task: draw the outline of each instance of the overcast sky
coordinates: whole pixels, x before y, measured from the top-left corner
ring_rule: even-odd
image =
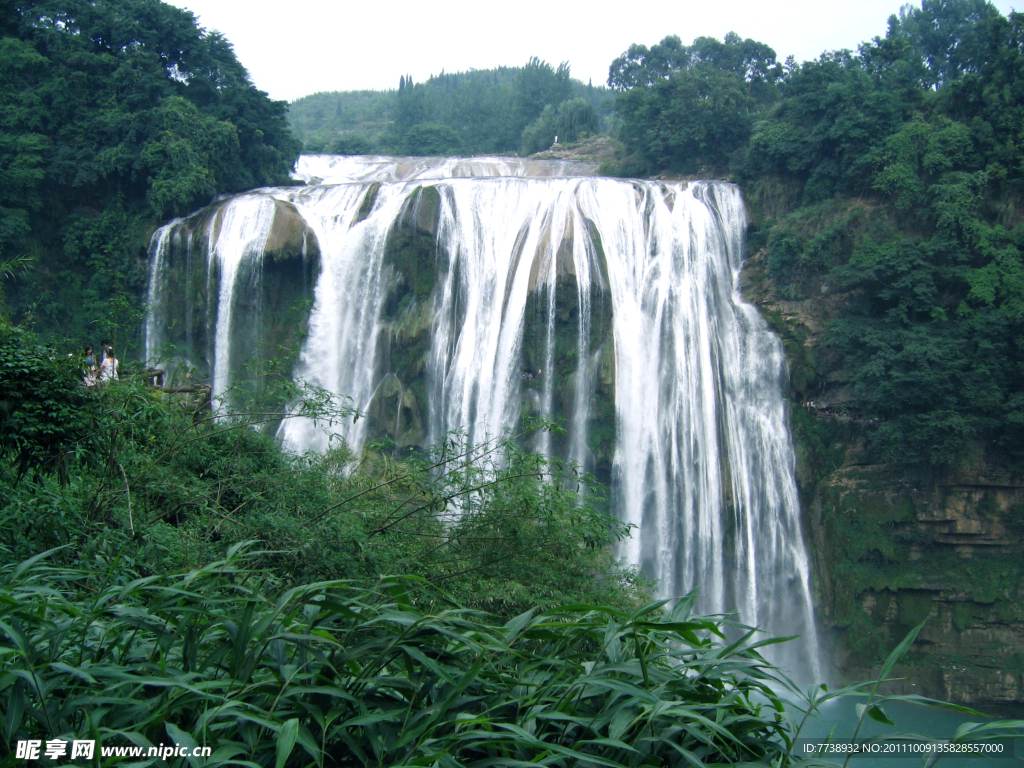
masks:
[[[556,0],[520,0],[500,3],[463,0],[357,0],[170,0],[171,4],[191,10],[204,28],[221,31],[234,45],[236,55],[248,69],[256,86],[275,99],[290,101],[318,91],[395,89],[402,74],[410,74],[417,83],[437,73],[522,65],[533,55],[555,65],[568,60],[574,78],[604,85],[611,61],[634,43],[651,45],[674,33],[687,43],[700,36],[722,37],[730,30],[772,46],[781,62],[791,54],[799,61],[817,57],[822,51],[855,47],[861,42],[885,34],[887,18],[901,7],[899,0],[702,0],[646,0],[642,2],[568,2]],[[1006,15],[1024,0],[995,0],[994,5]]]

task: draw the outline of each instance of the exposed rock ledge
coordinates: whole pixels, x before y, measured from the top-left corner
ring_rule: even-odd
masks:
[[[616,141],[609,136],[597,136],[569,144],[556,144],[547,150],[531,155],[531,159],[567,160],[593,163],[595,172],[600,164],[614,160]]]

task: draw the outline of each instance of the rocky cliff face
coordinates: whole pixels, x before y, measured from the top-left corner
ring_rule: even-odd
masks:
[[[831,646],[838,676],[846,680],[867,679],[876,674],[879,662],[918,622],[928,620],[906,663],[895,674],[906,677],[903,690],[993,711],[1024,708],[1024,472],[984,445],[978,445],[972,462],[951,472],[874,463],[869,439],[873,423],[846,415],[847,388],[842,371],[821,345],[822,331],[845,299],[821,285],[820,294],[803,301],[782,301],[765,275],[762,252],[748,259],[743,282],[748,299],[758,304],[785,341],[792,372],[790,393],[798,452],[798,475],[805,514],[805,529],[814,560],[816,603],[823,636]]]
[[[256,245],[264,256],[234,277],[234,290],[222,291],[222,260],[210,250],[224,226],[253,227],[255,222],[235,221],[231,200],[216,204],[173,227],[162,229],[154,246],[153,270],[160,273],[161,292],[149,298],[151,313],[147,323],[161,333],[149,332],[148,359],[172,361],[172,368],[184,363],[187,371],[176,374],[205,381],[214,375],[217,342],[215,326],[218,313],[227,311],[242,319],[236,332],[245,342],[236,344],[230,365],[235,368],[266,371],[270,362],[288,364],[296,355],[306,332],[316,276],[320,266],[320,247],[316,236],[292,204],[264,196],[266,217],[270,222]]]

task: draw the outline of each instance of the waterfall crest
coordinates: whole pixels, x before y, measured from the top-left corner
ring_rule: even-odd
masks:
[[[227,392],[240,361],[285,338],[296,352],[294,374],[351,400],[366,417],[334,427],[355,451],[377,436],[388,435],[400,446],[424,446],[457,429],[477,443],[513,427],[524,412],[564,420],[566,436],[543,435],[535,448],[576,461],[610,485],[614,512],[635,527],[621,554],[656,579],[664,597],[698,590],[701,611],[738,613],[741,620],[777,634],[801,634],[804,642],[784,645],[775,660],[801,678],[820,679],[809,580],[783,392],[786,369],[781,344],[737,289],[746,220],[739,189],[721,182],[669,183],[614,180],[583,175],[587,169],[503,159],[444,160],[312,157],[300,161],[298,177],[323,183],[250,192],[168,225],[154,235],[147,340],[151,357],[168,342],[214,383],[215,393]],[[311,422],[289,418],[279,432],[290,450],[325,449],[329,438]],[[305,309],[282,321],[282,303],[305,296]]]

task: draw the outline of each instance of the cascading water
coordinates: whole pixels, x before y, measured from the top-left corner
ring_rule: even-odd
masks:
[[[174,304],[205,307],[205,332],[184,317],[186,357],[203,361],[217,393],[226,391],[241,350],[234,336],[240,308],[279,290],[265,269],[283,269],[285,250],[309,269],[313,243],[319,263],[294,374],[345,397],[369,417],[334,427],[355,451],[376,435],[387,433],[404,445],[426,445],[457,428],[476,443],[508,431],[524,411],[565,421],[566,438],[544,437],[536,447],[576,461],[610,482],[615,513],[635,527],[621,554],[656,578],[665,597],[697,589],[702,611],[739,613],[740,619],[778,634],[801,634],[805,640],[774,659],[800,677],[819,678],[807,556],[801,538],[793,456],[782,393],[785,365],[780,343],[737,291],[746,215],[738,189],[725,183],[668,184],[565,175],[586,170],[528,161],[480,159],[453,161],[314,157],[301,160],[298,176],[330,184],[263,190],[240,196],[158,231],[154,238],[147,348],[152,355],[168,337]],[[289,418],[279,432],[286,446],[295,451],[325,448],[329,439],[313,422]],[[204,302],[185,296],[184,284],[201,285],[204,267],[207,283]],[[173,277],[176,259],[189,278]]]

